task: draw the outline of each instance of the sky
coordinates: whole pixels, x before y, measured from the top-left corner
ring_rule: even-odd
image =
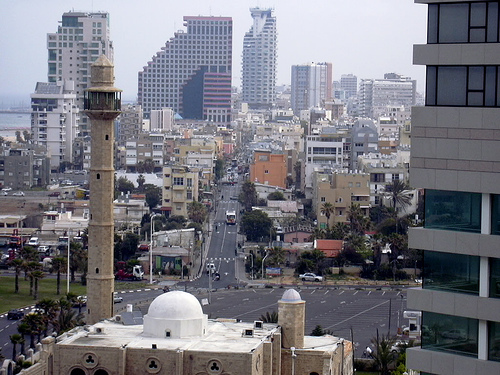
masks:
[[[69,11],[106,11],[110,13],[110,30],[115,52],[115,86],[123,90],[123,100],[134,101],[137,95],[137,74],[178,30],[183,30],[183,16],[229,16],[233,18],[233,85],[238,87],[240,83],[243,36],[253,24],[249,8],[257,6],[261,8],[273,8],[277,19],[278,41],[277,84],[290,84],[291,65],[315,62],[332,62],[334,79],[339,80],[341,75],[352,73],[360,79],[369,78],[383,78],[384,73],[393,72],[416,79],[419,93],[424,89],[425,67],[412,65],[414,44],[424,44],[426,40],[426,5],[414,4],[413,0],[192,0],[2,0],[0,19],[0,108],[23,104],[28,105],[37,81],[47,82],[47,59],[46,34],[56,32],[63,13]]]

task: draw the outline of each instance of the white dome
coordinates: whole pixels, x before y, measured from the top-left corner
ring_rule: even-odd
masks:
[[[203,317],[202,307],[196,297],[191,294],[181,291],[172,291],[163,294],[154,299],[148,310],[148,316],[155,318],[164,318],[171,320],[175,320],[198,319]]]
[[[281,301],[286,302],[301,302],[302,300],[300,294],[294,289],[289,289],[285,291],[281,299]]]

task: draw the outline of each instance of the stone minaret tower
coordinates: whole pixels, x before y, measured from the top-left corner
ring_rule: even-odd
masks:
[[[114,119],[120,114],[121,104],[121,90],[114,87],[114,66],[105,55],[101,55],[91,66],[91,87],[86,90],[84,104],[85,112],[91,120],[91,150],[90,187],[90,215],[88,239],[89,246],[88,250],[87,323],[93,324],[103,319],[112,317],[113,311],[114,273],[113,274],[114,220],[113,214],[114,182],[113,149],[114,145]]]
[[[301,299],[300,295],[295,289],[289,289],[283,294],[282,298],[278,302],[278,323],[282,329],[282,347],[288,349],[293,347],[299,349],[304,347],[305,314],[305,301]]]

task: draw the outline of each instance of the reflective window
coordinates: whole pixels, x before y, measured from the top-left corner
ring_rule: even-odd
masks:
[[[493,298],[500,298],[500,259],[495,258],[491,258],[490,261],[490,285],[489,296]]]
[[[457,254],[452,254],[430,251],[424,251],[423,288],[426,289],[440,290],[450,292],[465,293],[479,295],[479,257]]]
[[[424,311],[422,314],[422,343],[421,347],[428,350],[443,351],[461,355],[477,357],[478,351],[478,320],[467,318],[434,313]]]
[[[489,334],[488,353],[488,359],[495,361],[500,361],[500,322],[489,322],[488,325]]]
[[[496,235],[500,235],[500,195],[492,195],[492,199],[491,218],[492,222],[491,223],[491,233]]]
[[[452,3],[450,4],[429,4],[428,19],[428,43],[474,43],[499,42],[499,32],[498,28],[499,18],[499,2],[491,2]]]
[[[429,228],[480,233],[481,201],[481,194],[477,193],[459,192],[453,191],[425,190],[425,214],[424,227]]]

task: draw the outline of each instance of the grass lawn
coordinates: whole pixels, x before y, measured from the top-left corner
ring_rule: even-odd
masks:
[[[0,277],[0,313],[4,313],[14,308],[18,308],[32,305],[37,302],[29,294],[29,280],[25,280],[22,274],[19,278],[19,294],[14,294],[15,282],[15,277]],[[47,278],[39,281],[39,286],[38,299],[50,298],[51,299],[58,299],[62,297],[66,294],[66,279],[61,279],[61,295],[56,295],[56,279],[52,278]],[[148,284],[144,283],[115,283],[115,291],[143,288]],[[79,295],[86,295],[86,286],[82,286],[79,282],[70,283],[70,292]]]

